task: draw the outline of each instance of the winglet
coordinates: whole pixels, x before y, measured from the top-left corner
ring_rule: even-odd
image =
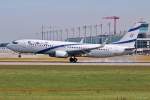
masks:
[[[102,44],[101,46],[104,47],[108,41],[108,38],[106,38],[106,39]]]
[[[98,47],[92,49],[94,49],[103,48],[106,44],[108,42],[108,38]]]
[[[84,39],[83,37],[80,41],[80,43],[84,43]]]

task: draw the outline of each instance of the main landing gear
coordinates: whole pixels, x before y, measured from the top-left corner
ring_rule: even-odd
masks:
[[[71,62],[69,63],[76,63],[78,59],[75,57],[70,57],[69,61]]]
[[[21,58],[22,57],[21,53],[19,53],[18,58]]]

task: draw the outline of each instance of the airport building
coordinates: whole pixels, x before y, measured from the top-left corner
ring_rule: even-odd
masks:
[[[1,43],[0,46],[0,58],[4,58],[17,57],[17,53],[16,53],[13,51],[7,48],[6,45],[9,43]]]
[[[0,46],[0,53],[6,53],[13,52],[13,51],[7,48],[6,45],[9,43],[1,43]]]
[[[149,24],[145,22],[141,22],[143,23],[142,26],[144,27],[140,28],[140,32],[139,33],[138,38],[135,45],[136,51],[136,53],[145,54],[150,54],[150,33],[148,31]]]

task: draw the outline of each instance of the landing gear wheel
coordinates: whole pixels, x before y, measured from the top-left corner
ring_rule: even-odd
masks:
[[[74,63],[76,63],[78,59],[76,58],[74,58]]]
[[[69,59],[70,63],[76,63],[78,59],[74,57],[72,57]]]
[[[72,57],[69,59],[70,63],[73,63],[74,61],[74,59]]]
[[[21,58],[22,57],[20,53],[18,56],[18,58]]]

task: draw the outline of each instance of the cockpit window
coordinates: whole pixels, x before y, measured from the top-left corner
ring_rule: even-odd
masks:
[[[14,44],[18,44],[19,43],[15,41],[11,42]]]

